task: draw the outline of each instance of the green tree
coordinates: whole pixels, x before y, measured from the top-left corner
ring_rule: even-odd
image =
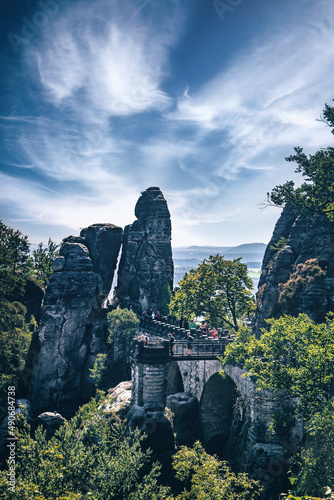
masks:
[[[295,162],[297,165],[295,172],[301,173],[305,180],[300,186],[296,188],[293,181],[288,181],[282,185],[276,186],[271,192],[267,194],[267,203],[272,205],[283,206],[287,203],[291,204],[297,212],[308,216],[318,212],[326,213],[330,220],[334,222],[334,147],[329,147],[319,150],[315,154],[307,156],[301,147],[294,147],[295,154],[291,155],[285,159],[289,162]],[[334,108],[326,104],[323,113],[324,119],[331,129],[334,134]]]
[[[0,220],[0,300],[7,300],[11,301],[16,300],[22,295],[27,275],[27,262],[29,255],[29,248],[28,237],[24,235],[19,231],[7,226]]]
[[[26,357],[30,343],[31,337],[30,325],[26,323],[25,319],[26,309],[21,303],[17,302],[11,303],[2,299],[0,302],[0,422],[4,418],[7,413],[7,390],[8,386],[14,386],[18,390],[20,376],[25,364]]]
[[[28,273],[27,263],[29,255],[29,247],[28,238],[19,231],[7,226],[0,220],[0,374],[0,420],[6,415],[7,399],[7,386],[13,386],[18,387],[18,381],[20,377],[20,373],[23,368],[27,351],[30,343],[31,333],[25,319],[26,309],[19,301],[23,294]]]
[[[308,424],[308,429],[310,437],[308,446],[301,451],[300,457],[295,461],[295,465],[298,465],[297,479],[295,487],[297,493],[319,496],[324,494],[324,486],[329,488],[334,492],[334,399],[330,399],[321,412],[317,413],[313,416]]]
[[[297,317],[283,316],[278,319],[267,319],[270,328],[269,332],[263,329],[261,337],[257,340],[248,329],[243,329],[238,333],[234,342],[228,346],[222,360],[223,364],[239,364],[249,371],[246,375],[254,375],[259,388],[273,389],[277,391],[283,389],[289,397],[299,397],[298,411],[303,417],[308,419],[311,415],[321,410],[325,402],[331,398],[331,391],[334,381],[334,320],[330,319],[324,324],[315,324],[306,314],[301,314]]]
[[[158,304],[158,309],[161,314],[161,316],[167,316],[169,313],[169,304],[171,297],[171,292],[170,287],[168,283],[166,283],[163,287],[162,289],[160,298]]]
[[[58,250],[60,245],[58,245],[49,238],[47,247],[43,249],[43,243],[39,243],[38,248],[32,252],[32,254],[29,258],[28,264],[29,264],[31,268],[30,273],[32,277],[36,279],[37,282],[45,288],[53,272],[52,269],[52,263],[55,258],[58,254]]]
[[[280,415],[273,416],[274,430],[278,431],[277,436],[283,438],[288,436],[292,421],[297,417],[305,422],[309,433],[308,446],[302,450],[300,456],[291,460],[296,482],[294,489],[298,494],[324,496],[323,487],[328,486],[334,490],[334,419],[334,401],[333,397],[334,375],[334,323],[333,314],[324,324],[314,324],[307,315],[301,314],[297,317],[285,316],[268,320],[270,331],[263,329],[261,339],[256,339],[249,328],[241,328],[237,334],[234,342],[227,347],[222,361],[223,365],[229,364],[241,366],[247,370],[246,376],[255,376],[257,386],[261,389],[271,389],[275,392],[281,391],[278,396],[291,413],[284,412]],[[298,402],[292,406],[289,397],[297,398]]]
[[[41,428],[37,429],[35,436],[31,438],[30,429],[26,422],[17,421],[18,435],[16,457],[17,463],[15,492],[9,491],[7,471],[0,472],[0,497],[5,500],[103,500],[107,499],[124,500],[145,500],[150,499],[163,500],[168,498],[168,489],[158,485],[159,465],[150,461],[151,452],[141,450],[142,437],[139,431],[129,432],[126,427],[113,412],[105,412],[102,399],[99,394],[97,398],[81,408],[71,421],[64,423],[51,439],[47,440]]]
[[[241,258],[226,261],[220,254],[207,258],[195,269],[188,272],[180,282],[180,286],[175,289],[170,304],[170,311],[177,316],[183,316],[189,320],[195,316],[203,316],[215,326],[226,325],[238,330],[241,321],[254,310],[255,304],[251,289],[253,288],[252,281],[248,274],[246,265],[241,262]]]
[[[181,481],[181,485],[184,489],[180,494],[176,496],[175,500],[232,500],[253,499],[260,498],[260,493],[261,489],[259,483],[249,478],[247,474],[243,473],[236,474],[232,472],[230,468],[226,462],[221,462],[217,458],[207,454],[200,443],[197,441],[191,449],[183,445],[173,458],[173,467],[176,473],[176,478]]]
[[[108,342],[110,345],[110,350],[104,354],[99,354],[91,371],[91,375],[97,386],[101,389],[107,390],[111,385],[131,378],[131,372],[129,360],[131,349],[132,339],[137,335],[138,331],[139,320],[134,312],[127,309],[115,309],[107,314],[109,333]]]

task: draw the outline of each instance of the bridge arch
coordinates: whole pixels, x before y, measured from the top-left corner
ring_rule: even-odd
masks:
[[[228,447],[233,419],[234,409],[234,404],[236,400],[237,392],[237,387],[233,380],[228,376],[224,378],[216,371],[209,379],[205,385],[200,402],[200,419],[202,431],[202,436],[203,442],[207,450],[211,454],[216,454],[225,459]]]

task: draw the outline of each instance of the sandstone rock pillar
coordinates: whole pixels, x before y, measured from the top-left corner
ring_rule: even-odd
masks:
[[[132,306],[137,313],[145,309],[152,308],[155,312],[159,309],[159,305],[164,287],[169,286],[171,290],[173,286],[173,267],[171,243],[171,221],[167,203],[159,187],[150,187],[142,194],[137,203],[135,209],[136,220],[132,225],[126,226],[124,233],[122,256],[120,262],[116,292],[117,297],[122,307]]]
[[[57,410],[66,417],[73,415],[79,405],[89,400],[93,393],[94,389],[89,370],[93,365],[98,353],[107,351],[107,331],[106,310],[101,308],[102,301],[110,289],[123,234],[122,229],[111,224],[98,224],[82,230],[81,236],[70,236],[63,241],[59,255],[53,263],[54,274],[52,275],[45,293],[38,338],[40,348],[31,378],[29,390],[33,411],[36,415],[44,411]]]

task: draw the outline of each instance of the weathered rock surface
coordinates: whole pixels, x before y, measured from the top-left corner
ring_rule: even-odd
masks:
[[[175,435],[176,443],[179,447],[181,445],[192,446],[196,440],[200,438],[199,406],[197,398],[189,393],[182,392],[167,396],[167,406],[173,414],[173,424]]]
[[[131,380],[119,383],[115,388],[109,390],[104,406],[105,411],[109,412],[113,411],[120,415],[126,414],[130,406],[131,400],[131,387],[132,383]]]
[[[89,399],[94,390],[89,374],[98,353],[106,352],[107,348],[106,342],[107,338],[106,310],[101,309],[102,302],[110,288],[122,237],[122,229],[109,224],[99,224],[82,230],[80,237],[70,237],[65,239],[60,250],[60,254],[53,263],[54,273],[50,280],[44,297],[39,334],[40,350],[32,374],[29,394],[35,416],[46,410],[57,410],[66,417],[73,414],[77,407]],[[110,267],[105,271],[108,261]]]
[[[294,316],[304,312],[316,322],[323,322],[328,311],[334,311],[334,223],[329,221],[326,215],[320,214],[315,215],[311,218],[296,215],[290,206],[286,206],[283,211],[276,225],[270,242],[265,252],[257,296],[257,309],[253,319],[253,327],[256,334],[260,335],[260,329],[266,326],[265,319],[278,317],[283,314],[290,314]]]
[[[112,224],[94,224],[81,230],[80,236],[84,238],[89,251],[90,257],[93,263],[94,271],[101,277],[102,283],[102,294],[107,296],[110,290],[111,285],[116,267],[119,252],[123,236],[123,229]]]
[[[131,429],[139,428],[146,437],[142,445],[146,448],[150,448],[156,455],[164,454],[168,454],[174,451],[175,445],[173,428],[171,416],[167,411],[159,407],[145,407],[131,404],[128,414],[129,424]]]
[[[146,190],[139,199],[135,208],[135,214],[137,219],[132,225],[126,226],[124,233],[123,247],[118,276],[118,282],[116,292],[118,300],[123,307],[133,306],[134,310],[142,310],[150,308],[156,312],[159,308],[159,303],[163,288],[168,284],[172,290],[173,280],[173,267],[171,243],[171,221],[167,203],[159,187],[151,187]]]
[[[46,431],[46,439],[50,439],[54,434],[66,420],[63,416],[56,412],[44,412],[37,417],[35,423],[36,428],[40,426]]]

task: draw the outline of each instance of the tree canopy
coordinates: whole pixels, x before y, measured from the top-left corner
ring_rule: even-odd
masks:
[[[267,388],[277,390],[284,389],[289,396],[301,398],[298,408],[301,415],[306,418],[318,411],[331,396],[331,389],[334,383],[334,319],[329,318],[327,322],[322,324],[315,324],[306,314],[301,314],[297,317],[283,316],[278,319],[267,319],[270,328],[269,332],[263,329],[261,337],[257,339],[248,328],[244,328],[238,333],[234,342],[227,347],[223,360],[223,364],[239,364],[248,370],[248,375],[254,375],[259,389]]]
[[[19,231],[7,226],[0,220],[0,300],[8,300],[10,301],[17,300],[23,292],[26,278],[28,273],[26,264],[29,256],[29,246],[28,237],[24,235]]]
[[[301,147],[294,147],[295,153],[287,157],[285,161],[297,163],[296,173],[301,173],[305,180],[300,186],[296,188],[293,181],[288,181],[281,185],[275,186],[271,192],[267,194],[267,202],[272,205],[283,206],[287,203],[290,203],[298,213],[302,213],[308,215],[319,212],[327,214],[328,218],[334,222],[334,147],[329,147],[318,150],[315,154],[307,156]],[[334,108],[326,104],[321,121],[324,121],[331,129],[332,134],[334,134]]]
[[[108,353],[102,353],[98,354],[92,370],[91,368],[91,375],[97,387],[103,390],[110,388],[111,384],[115,385],[123,380],[129,380],[131,377],[131,371],[129,359],[131,348],[132,339],[137,335],[138,331],[139,320],[134,312],[127,309],[118,308],[108,313],[108,327],[109,331],[108,342],[110,346]]]
[[[43,248],[43,243],[39,243],[38,248],[33,251],[27,262],[30,267],[29,274],[40,284],[45,288],[53,272],[52,269],[52,263],[55,258],[58,254],[59,245],[58,245],[49,237],[47,247]]]
[[[237,331],[241,321],[254,310],[255,304],[251,289],[253,288],[252,281],[248,274],[246,264],[241,263],[241,258],[226,261],[220,254],[207,258],[195,269],[189,271],[179,283],[179,287],[175,288],[170,304],[170,311],[177,316],[182,316],[189,320],[197,316],[203,316],[215,326],[228,325]]]
[[[273,415],[273,430],[277,437],[287,440],[291,424],[297,419],[304,422],[311,437],[306,448],[302,449],[300,455],[292,459],[292,467],[296,483],[294,490],[303,495],[307,494],[322,496],[324,485],[334,489],[333,465],[334,461],[334,427],[333,423],[334,393],[334,316],[328,317],[327,323],[315,324],[303,313],[297,317],[283,316],[278,319],[268,319],[270,331],[263,329],[261,338],[257,339],[248,328],[240,329],[233,343],[228,346],[222,359],[223,365],[228,364],[243,366],[247,371],[246,376],[254,375],[257,386],[261,389],[273,389],[282,404],[282,412],[278,415]],[[282,431],[288,433],[282,436]]]
[[[52,438],[48,440],[41,427],[36,430],[35,437],[31,437],[30,428],[21,418],[17,423],[16,478],[15,491],[9,491],[7,471],[0,471],[0,497],[5,500],[15,499],[26,500],[82,500],[86,499],[99,500],[111,499],[128,500],[145,500],[150,498],[158,500],[167,500],[168,489],[157,484],[160,466],[150,460],[151,451],[142,451],[140,443],[143,439],[138,429],[133,433],[128,431],[125,424],[113,413],[105,414],[102,405],[104,399],[99,392],[96,399],[81,408],[71,421],[64,423]]]
[[[175,500],[204,500],[208,499],[213,500],[235,500],[236,498],[240,500],[248,500],[260,498],[261,487],[258,482],[249,478],[247,474],[243,473],[236,474],[232,472],[227,462],[221,462],[217,458],[207,454],[200,443],[197,441],[191,449],[183,445],[173,458],[173,466],[176,472],[176,478],[179,479],[184,487],[183,492],[176,496]]]
[[[12,228],[0,221],[0,374],[0,421],[6,413],[7,397],[6,391],[8,386],[18,386],[19,379],[23,368],[30,343],[32,331],[36,328],[37,324],[34,318],[26,318],[27,308],[21,303],[28,280],[37,280],[45,286],[51,274],[51,264],[58,246],[49,238],[48,247],[44,250],[41,242],[37,250],[30,254],[28,236],[24,235],[18,230]]]

